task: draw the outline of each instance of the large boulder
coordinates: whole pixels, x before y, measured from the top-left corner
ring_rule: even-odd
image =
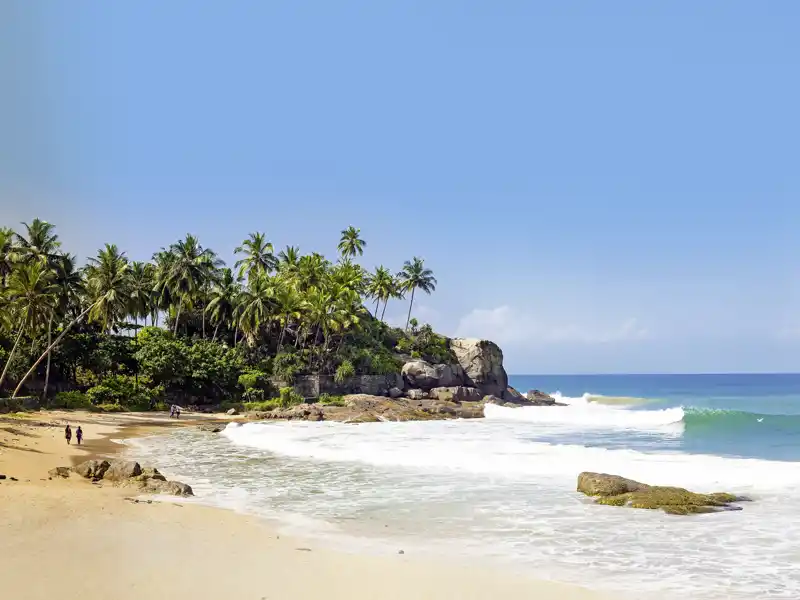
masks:
[[[503,398],[508,388],[508,378],[503,365],[503,355],[501,350],[495,343],[488,340],[457,338],[450,341],[450,347],[464,373],[464,385],[477,388],[485,395],[493,395]]]
[[[90,460],[79,464],[72,469],[84,478],[97,480],[103,478],[110,465],[109,461],[103,460]]]
[[[141,467],[138,462],[122,460],[113,460],[110,464],[103,477],[105,480],[114,481],[120,481],[141,475],[142,471]]]
[[[526,397],[530,404],[534,406],[546,406],[565,405],[562,403],[558,403],[555,398],[545,393],[538,390],[529,390]]]
[[[411,389],[406,392],[407,397],[412,400],[421,400],[427,397],[427,393],[420,389]]]
[[[436,376],[436,383],[435,387],[455,387],[465,385],[465,375],[462,367],[458,364],[437,364],[433,366]]]
[[[595,498],[595,503],[613,506],[626,506],[643,509],[660,509],[669,514],[684,515],[724,511],[739,510],[742,508],[731,503],[748,500],[728,493],[698,494],[679,487],[652,486],[618,476],[600,473],[584,472],[578,476],[577,490]]]
[[[404,364],[401,371],[406,387],[427,390],[437,386],[439,379],[439,375],[434,367],[424,360],[413,360]]]
[[[452,387],[437,387],[430,390],[429,394],[430,398],[442,401],[457,402],[457,403],[466,402],[479,402],[483,399],[484,395],[476,388],[460,386]]]

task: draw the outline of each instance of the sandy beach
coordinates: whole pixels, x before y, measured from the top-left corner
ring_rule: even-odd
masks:
[[[122,447],[110,440],[144,434],[157,428],[189,425],[191,418],[178,423],[161,416],[127,414],[99,415],[85,413],[41,412],[18,418],[0,416],[0,472],[9,478],[0,482],[0,580],[4,594],[19,600],[63,598],[90,600],[158,598],[183,599],[364,599],[474,599],[523,598],[574,600],[602,598],[597,594],[575,587],[539,581],[520,574],[462,564],[418,562],[411,556],[369,556],[330,551],[310,543],[277,534],[262,520],[228,511],[180,502],[131,502],[131,491],[98,484],[76,477],[49,480],[47,470],[57,466],[68,466],[94,456],[112,456]],[[83,447],[68,446],[63,439],[63,424],[82,424],[86,439]]]

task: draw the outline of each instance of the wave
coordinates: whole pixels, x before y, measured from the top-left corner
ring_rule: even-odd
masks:
[[[569,405],[565,407],[505,407],[487,403],[484,409],[484,418],[520,421],[547,424],[591,427],[648,428],[680,424],[684,418],[684,410],[678,407],[652,411],[639,411],[622,409],[611,406],[593,404],[588,401],[578,402],[563,402],[567,400],[582,400],[559,397],[560,401]]]
[[[496,477],[572,480],[582,471],[610,472],[660,485],[679,485],[702,491],[800,488],[800,463],[670,452],[645,452],[629,449],[610,449],[572,444],[557,444],[533,441],[507,428],[500,434],[493,422],[435,422],[373,423],[354,425],[327,422],[315,423],[298,422],[230,424],[221,435],[236,446],[306,461],[367,464],[379,468],[403,468],[426,471],[466,473],[488,477],[487,482]]]
[[[559,402],[569,404],[588,404],[592,403],[597,404],[619,406],[637,406],[657,401],[652,398],[629,396],[608,396],[599,394],[585,393],[579,397],[571,397],[563,396],[560,392],[556,392],[551,395]]]

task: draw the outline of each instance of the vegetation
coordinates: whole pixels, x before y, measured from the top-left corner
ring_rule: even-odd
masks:
[[[17,230],[0,229],[0,396],[39,395],[55,406],[148,409],[168,403],[237,403],[290,406],[301,400],[290,389],[272,390],[270,380],[292,381],[301,374],[318,373],[332,375],[338,383],[362,374],[389,374],[398,372],[404,360],[412,355],[439,361],[450,358],[446,340],[411,318],[415,292],[433,293],[437,281],[420,257],[412,258],[395,276],[382,264],[370,273],[354,260],[363,256],[367,245],[357,227],[342,230],[335,263],[318,253],[304,254],[292,245],[276,253],[265,233],[253,232],[235,249],[236,263],[229,269],[214,251],[189,234],[155,252],[150,261],[133,261],[115,244],[106,244],[80,268],[74,256],[64,252],[54,226],[37,218]],[[406,330],[389,327],[383,320],[389,300],[403,299],[410,293]]]

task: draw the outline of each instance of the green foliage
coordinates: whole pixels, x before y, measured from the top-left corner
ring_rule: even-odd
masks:
[[[344,360],[337,368],[335,374],[334,379],[336,383],[343,383],[347,379],[355,375],[355,369],[352,363],[348,360]]]
[[[403,354],[409,354],[413,358],[420,358],[432,363],[450,363],[455,362],[455,357],[449,347],[447,338],[437,334],[432,330],[431,326],[427,324],[419,328],[413,326],[410,331],[402,335],[398,340],[395,347],[396,351]]]
[[[129,410],[129,408],[125,406],[121,405],[117,403],[104,403],[94,406],[95,409],[101,412],[124,412]]]
[[[287,352],[279,352],[272,361],[272,374],[289,383],[293,382],[296,375],[303,373],[306,369],[308,364],[302,353],[298,352],[289,351]]]
[[[345,406],[345,402],[342,396],[334,395],[324,393],[319,396],[318,403],[328,406]]]
[[[304,398],[295,392],[292,387],[284,387],[280,389],[278,404],[281,408],[288,408],[300,404],[304,402]]]
[[[176,339],[171,332],[156,327],[147,327],[140,331],[138,337],[138,348],[135,355],[139,364],[140,372],[146,376],[155,384],[162,385],[167,389],[176,386],[181,386],[189,373],[188,349],[185,343]]]
[[[59,408],[79,410],[79,409],[88,410],[92,409],[92,404],[88,397],[83,393],[79,391],[67,391],[57,393],[55,397],[50,401],[49,406],[51,408]]]
[[[238,379],[238,382],[246,391],[255,389],[266,390],[269,384],[267,376],[263,371],[255,370],[248,370],[241,374]]]
[[[244,409],[247,411],[270,411],[276,408],[281,407],[280,400],[281,399],[276,398],[264,401],[244,402]]]

